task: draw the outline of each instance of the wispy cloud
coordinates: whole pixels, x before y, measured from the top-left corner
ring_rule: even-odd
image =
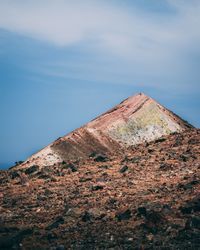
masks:
[[[107,52],[113,53],[122,57],[132,57],[143,58],[151,60],[155,53],[160,57],[168,55],[168,50],[184,48],[189,45],[198,44],[200,40],[200,33],[197,29],[200,25],[200,18],[199,14],[200,8],[200,1],[190,1],[189,5],[187,1],[167,0],[168,4],[176,10],[173,15],[161,17],[154,12],[154,16],[147,14],[142,10],[134,7],[130,10],[126,7],[119,6],[112,1],[109,5],[108,1],[68,1],[60,0],[54,1],[50,0],[32,1],[26,1],[22,0],[16,1],[4,0],[0,2],[0,27],[26,35],[38,39],[44,40],[59,46],[67,46],[85,41],[92,42],[94,47]]]
[[[144,9],[134,5],[134,1],[129,3],[129,5],[119,5],[119,1],[98,1],[82,0],[69,1],[59,0],[55,1],[51,0],[40,0],[32,1],[18,0],[14,1],[8,0],[0,0],[0,27],[32,38],[46,42],[64,50],[68,48],[77,48],[81,51],[87,51],[87,56],[82,61],[80,52],[78,60],[70,60],[66,57],[62,63],[59,59],[52,62],[50,66],[48,62],[38,62],[38,65],[29,65],[37,68],[45,74],[63,77],[77,77],[75,70],[79,72],[78,78],[88,78],[89,71],[94,80],[95,74],[100,80],[104,74],[106,79],[109,79],[109,73],[117,76],[112,79],[117,83],[119,71],[123,75],[143,74],[144,73],[150,75],[162,74],[165,76],[168,72],[176,78],[179,75],[188,70],[188,65],[193,54],[200,54],[200,50],[199,46],[200,42],[200,1],[194,0],[189,1],[181,0],[163,0],[170,10],[165,13],[153,12],[148,12]],[[97,67],[100,60],[101,66]],[[98,58],[97,62],[94,60]]]

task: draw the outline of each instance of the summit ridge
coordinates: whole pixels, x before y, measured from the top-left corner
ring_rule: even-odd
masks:
[[[45,165],[52,165],[58,162],[72,160],[79,158],[86,158],[93,152],[109,154],[115,152],[118,148],[124,149],[128,147],[142,143],[151,141],[163,136],[176,132],[180,132],[192,126],[148,96],[143,93],[139,93],[124,100],[119,104],[81,127],[58,139],[37,153],[33,155],[24,162],[22,166],[32,165],[35,164],[44,166]]]

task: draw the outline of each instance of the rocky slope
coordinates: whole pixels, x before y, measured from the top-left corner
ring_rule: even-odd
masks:
[[[1,171],[0,186],[0,249],[99,249],[200,249],[200,130],[190,129],[183,132],[166,136],[151,142],[129,147],[123,156],[116,151],[112,156],[98,155],[93,154],[89,159],[72,162],[55,163],[54,167],[44,166],[40,168],[34,165],[26,169],[19,169],[13,168],[7,171]]]
[[[151,98],[141,93],[128,98],[112,109],[85,125],[60,138],[29,158],[25,163],[20,166],[20,168],[30,166],[34,164],[42,166],[49,165],[49,166],[64,160],[71,160],[79,158],[86,158],[93,152],[111,154],[121,147],[122,151],[129,146],[139,144],[145,141],[150,141],[173,132],[183,131],[184,129],[192,127],[192,126],[159,104]]]
[[[49,249],[53,250],[76,249],[200,249],[200,130],[196,129],[163,107],[152,99],[142,94],[129,98],[114,108],[84,126],[61,138],[31,157],[25,162],[6,171],[0,171],[0,249]]]

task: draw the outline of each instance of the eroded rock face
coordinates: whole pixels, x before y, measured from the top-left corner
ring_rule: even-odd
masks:
[[[52,166],[45,166],[35,167],[27,171],[13,168],[7,171],[0,171],[0,249],[136,249],[200,249],[200,198],[199,194],[200,186],[200,131],[196,129],[189,130],[163,137],[163,139],[141,144],[127,148],[123,155],[117,150],[107,158],[106,163],[93,160],[97,154],[76,162],[68,161],[56,163]],[[183,155],[187,156],[187,160],[183,160]],[[119,170],[125,166],[122,172]]]
[[[50,165],[64,161],[86,158],[96,152],[99,154],[106,155],[111,154],[117,150],[122,153],[127,147],[139,144],[147,141],[151,141],[171,133],[180,132],[192,126],[159,104],[151,98],[140,93],[125,100],[117,106],[98,117],[87,124],[73,131],[67,135],[58,139],[31,157],[19,166],[21,168],[33,165],[37,165],[41,166]]]

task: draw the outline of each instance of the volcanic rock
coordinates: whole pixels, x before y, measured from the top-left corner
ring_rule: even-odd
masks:
[[[117,221],[127,220],[131,218],[131,213],[130,209],[124,209],[122,210],[118,212],[117,211],[116,218],[119,220]]]
[[[192,126],[180,118],[176,115],[159,104],[156,101],[140,92],[139,94],[128,98],[115,107],[83,126],[75,130],[63,137],[60,137],[51,144],[29,158],[23,163],[18,166],[19,168],[35,165],[43,166],[50,165],[64,161],[75,160],[82,158],[94,157],[96,161],[105,161],[106,159],[105,155],[111,154],[120,149],[122,153],[125,148],[145,142],[155,140],[156,143],[164,141],[163,135],[167,135],[171,133],[179,132],[192,127]]]
[[[113,249],[200,249],[200,229],[199,225],[200,211],[200,199],[199,195],[200,185],[200,130],[194,128],[150,98],[141,93],[127,99],[113,109],[98,117],[84,126],[57,140],[31,157],[23,163],[8,170],[0,171],[0,249],[7,249]],[[99,155],[106,156],[106,163],[99,161],[94,159]],[[118,170],[125,166],[123,170],[124,174]]]
[[[128,170],[128,166],[124,165],[126,166],[121,167],[119,171],[121,173],[123,173],[127,171]]]

